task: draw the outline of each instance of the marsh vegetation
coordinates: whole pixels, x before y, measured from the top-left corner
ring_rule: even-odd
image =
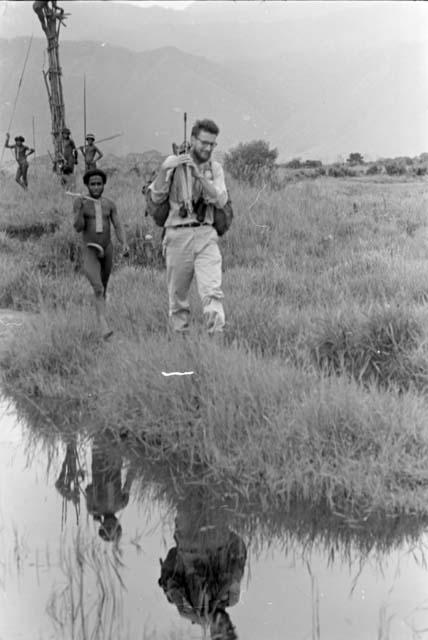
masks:
[[[119,434],[111,429],[94,431],[78,404],[51,401],[35,403],[15,395],[14,414],[21,422],[10,429],[1,407],[2,445],[0,456],[5,482],[3,518],[0,580],[6,595],[6,616],[0,621],[0,633],[13,638],[15,633],[68,640],[81,640],[113,638],[151,640],[211,637],[208,619],[191,626],[187,609],[183,609],[168,587],[168,567],[185,538],[201,550],[194,568],[200,573],[207,555],[213,559],[212,569],[222,585],[231,578],[220,558],[226,542],[231,540],[241,551],[239,563],[234,569],[234,601],[229,601],[228,613],[239,638],[280,638],[286,631],[318,640],[343,637],[361,638],[361,616],[365,617],[365,632],[384,639],[422,637],[426,614],[425,603],[427,517],[391,516],[378,512],[361,519],[333,513],[326,502],[315,507],[310,499],[262,511],[260,506],[234,494],[228,494],[221,482],[214,482],[202,469],[197,481],[188,484],[186,471],[180,463],[156,459],[151,449],[128,434]],[[108,542],[100,533],[100,523],[91,506],[91,487],[102,479],[110,483],[120,468],[122,480],[132,474],[130,502],[118,514],[122,533],[120,539]],[[14,456],[7,444],[11,438],[18,445]],[[189,577],[188,593],[197,586]],[[74,480],[76,491],[69,490]]]
[[[227,322],[225,345],[213,344],[204,334],[195,296],[193,329],[189,339],[177,339],[167,330],[167,298],[161,259],[147,265],[141,258],[141,239],[147,233],[159,234],[144,215],[138,175],[114,173],[107,184],[106,194],[116,200],[132,249],[130,260],[117,256],[109,296],[110,322],[116,337],[106,345],[96,335],[89,288],[79,270],[79,239],[72,229],[72,200],[57,187],[51,174],[38,167],[28,193],[17,193],[14,183],[1,176],[0,307],[36,312],[8,346],[2,362],[3,386],[36,402],[54,397],[62,403],[76,403],[89,417],[92,431],[108,428],[117,433],[127,432],[157,460],[178,464],[189,482],[197,478],[258,505],[261,512],[303,501],[325,506],[333,512],[364,519],[374,515],[427,514],[428,446],[426,383],[428,363],[426,191],[424,177],[397,182],[391,176],[355,182],[325,177],[292,183],[280,190],[247,187],[229,179],[236,217],[232,230],[222,239]],[[8,225],[24,227],[44,224],[50,233],[20,239],[8,231]],[[164,378],[161,371],[192,370],[195,375],[184,378]]]

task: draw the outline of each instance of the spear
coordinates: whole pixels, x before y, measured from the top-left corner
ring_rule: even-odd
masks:
[[[102,142],[108,141],[121,136],[124,134],[122,133],[118,133],[113,135],[96,141],[97,145],[98,144]]]
[[[33,115],[32,120],[32,126],[33,140],[34,158],[36,158],[36,150],[35,133],[35,118]]]
[[[86,125],[86,74],[84,74],[84,89],[83,93],[84,109],[84,145],[85,161],[86,159],[86,132],[87,134]]]
[[[10,131],[14,116],[17,104],[18,97],[20,92],[25,71],[33,39],[33,34],[32,34],[26,54],[23,67],[19,81],[17,91],[14,102],[11,117],[7,131]],[[5,150],[4,146],[1,153],[0,164],[2,164]]]

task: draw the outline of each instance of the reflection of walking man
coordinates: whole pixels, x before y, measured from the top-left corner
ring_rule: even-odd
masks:
[[[78,458],[76,444],[77,443],[73,442],[66,445],[66,455],[58,478],[55,484],[55,486],[59,493],[67,500],[71,500],[75,505],[79,505],[79,482],[83,477],[83,472],[77,464]]]
[[[170,549],[165,560],[161,562],[161,575],[159,583],[171,603],[175,604],[180,614],[190,620],[205,627],[209,626],[212,640],[234,640],[238,637],[226,609],[239,601],[240,591],[240,583],[242,579],[247,555],[246,547],[242,539],[225,524],[224,514],[204,514],[189,500],[178,510],[174,537],[177,545]]]
[[[86,487],[86,499],[88,512],[93,515],[94,519],[100,522],[99,535],[104,541],[118,541],[122,533],[122,529],[117,517],[116,513],[128,505],[131,486],[136,473],[131,468],[127,473],[125,481],[122,485],[122,471],[123,461],[121,453],[113,439],[106,434],[101,434],[94,438],[92,450],[92,483]]]
[[[34,149],[30,148],[23,144],[26,139],[22,136],[15,136],[15,145],[9,145],[10,135],[8,132],[6,135],[5,147],[14,150],[15,158],[18,164],[18,168],[16,174],[15,179],[18,184],[26,190],[28,186],[27,176],[28,168],[28,163],[27,159],[34,151]]]

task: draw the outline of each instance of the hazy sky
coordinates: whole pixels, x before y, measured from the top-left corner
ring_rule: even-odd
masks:
[[[256,135],[269,137],[282,153],[327,159],[356,149],[369,156],[416,155],[428,149],[428,9],[426,2],[361,0],[336,1],[284,0],[210,0],[128,0],[96,2],[59,0],[70,16],[67,27],[61,33],[63,40],[97,41],[143,54],[138,60],[143,61],[150,51],[165,47],[180,49],[179,69],[189,81],[196,71],[193,56],[203,57],[209,78],[192,108],[196,111],[202,99],[207,113],[215,102],[211,93],[219,71],[215,65],[225,65],[220,88],[223,101],[217,109],[223,119],[224,139],[229,135],[229,144],[235,144],[233,136],[239,128],[240,139]],[[19,36],[42,35],[30,2],[0,0],[0,38],[12,39]],[[0,129],[7,127],[12,100],[22,67],[21,52],[12,71],[0,64]],[[173,119],[175,106],[184,104],[180,86],[174,87],[170,106]],[[152,131],[160,131],[159,116],[148,111],[145,117],[152,118]],[[19,126],[26,127],[28,117],[21,100],[22,112]],[[146,137],[140,143],[154,148],[158,141]],[[166,8],[144,16],[148,8],[153,5]],[[132,15],[132,22],[128,22],[126,7]],[[238,113],[234,111],[236,104],[242,105]],[[128,123],[128,114],[122,126]]]
[[[121,0],[129,4],[139,6],[143,8],[149,6],[156,5],[174,9],[179,10],[186,8],[194,0],[145,0],[141,1],[133,0]]]

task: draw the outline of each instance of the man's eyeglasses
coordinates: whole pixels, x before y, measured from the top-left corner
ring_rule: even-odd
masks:
[[[201,138],[196,138],[203,146],[208,147],[214,148],[218,145],[217,144],[216,142],[211,142],[203,140],[199,139]]]

